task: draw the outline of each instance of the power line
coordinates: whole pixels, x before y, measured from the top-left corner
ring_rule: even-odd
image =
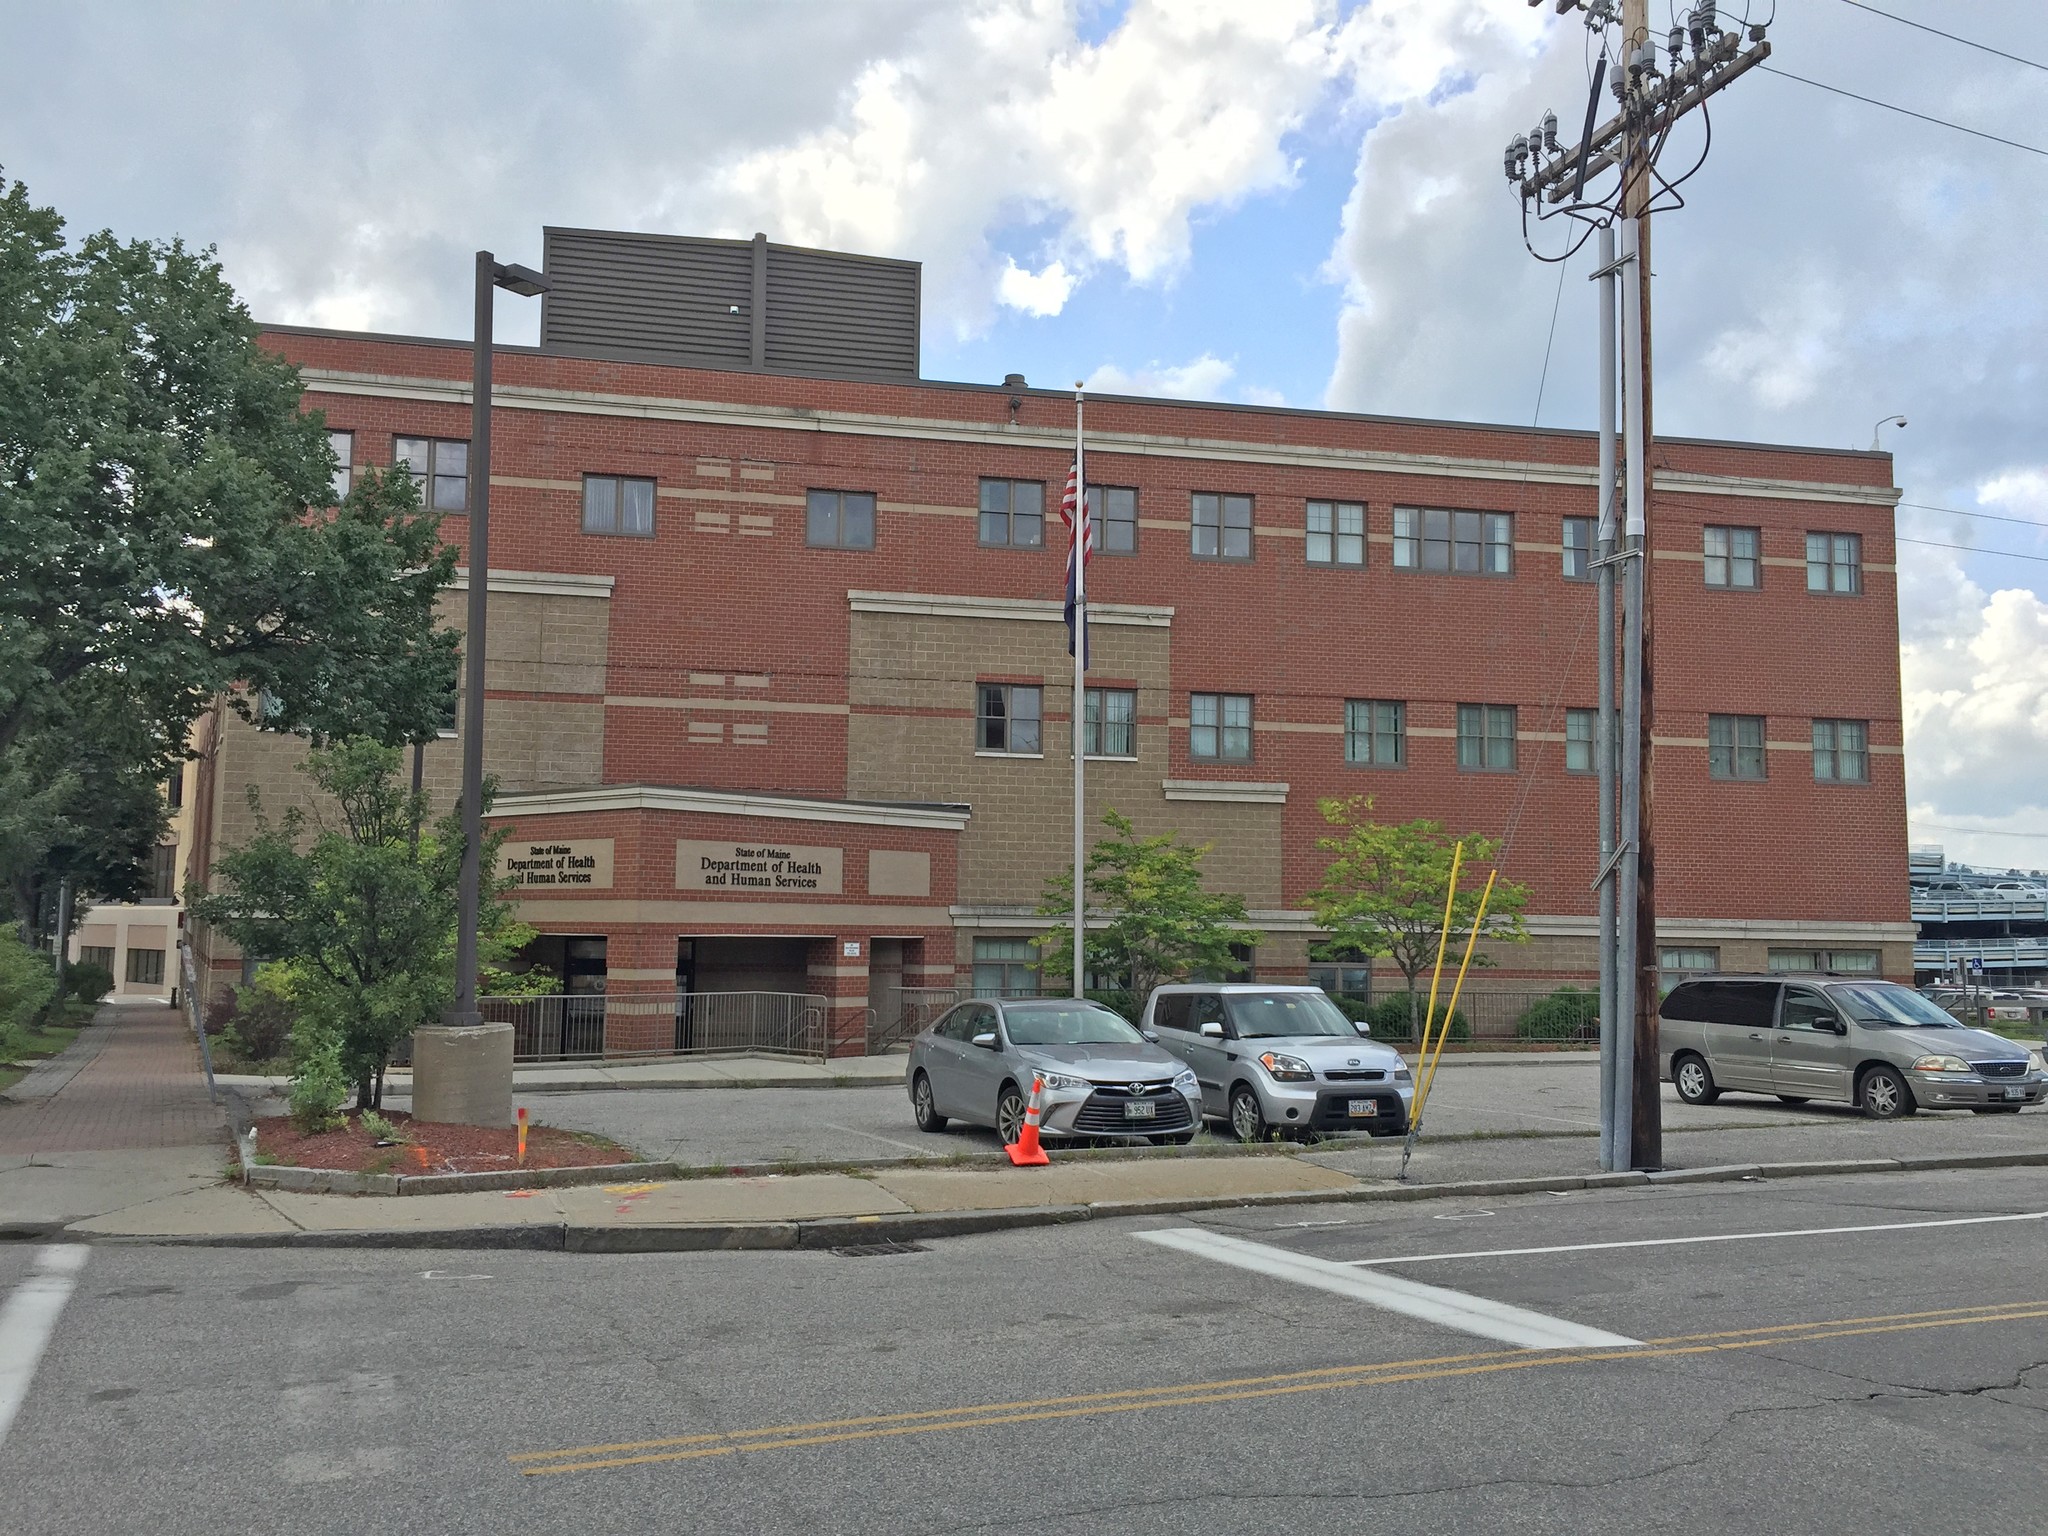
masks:
[[[1894,542],[1961,551],[1977,555],[2008,559],[2017,559],[2040,563],[2048,563],[2048,556],[2028,554],[2007,551],[1989,550],[1958,544],[1916,539],[1897,535]]]
[[[1777,69],[1767,64],[1758,64],[1756,68],[1771,74],[1929,123],[2048,158],[2048,149],[2008,139],[1851,91]]]
[[[1975,519],[1992,521],[2028,527],[2048,528],[2048,523],[2041,520],[2021,518],[1939,506],[1901,501],[1898,505],[1902,507]]]
[[[1893,21],[2032,68],[2048,71],[2048,65],[1977,42],[1872,6],[1860,0],[1843,0],[1843,3]]]

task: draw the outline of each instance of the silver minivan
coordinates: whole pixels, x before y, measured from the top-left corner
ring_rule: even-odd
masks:
[[[1921,994],[1897,983],[1837,976],[1717,975],[1682,982],[1664,999],[1660,1011],[1660,1051],[1664,1073],[1687,1104],[1712,1104],[1725,1089],[1767,1093],[1794,1105],[1819,1100],[1852,1103],[1873,1119],[1891,1119],[1924,1108],[2012,1114],[2048,1095],[2048,1076],[2034,1070],[2026,1049],[1997,1035],[1967,1027]]]
[[[1260,984],[1174,984],[1153,989],[1140,1027],[1194,1072],[1205,1116],[1226,1119],[1240,1140],[1263,1140],[1271,1133],[1359,1131],[1392,1136],[1406,1131],[1414,1094],[1411,1070],[1396,1050],[1371,1040],[1363,1023],[1354,1024],[1318,986]]]

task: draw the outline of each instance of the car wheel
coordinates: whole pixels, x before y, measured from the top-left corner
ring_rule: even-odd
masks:
[[[1811,1102],[1810,1097],[1806,1096],[1789,1095],[1779,1094],[1779,1098],[1782,1103],[1793,1106],[1800,1106]]]
[[[1907,1083],[1897,1071],[1889,1066],[1879,1065],[1871,1068],[1861,1080],[1858,1090],[1858,1104],[1865,1116],[1875,1120],[1887,1120],[1913,1114],[1917,1107]]]
[[[1022,1094],[1014,1084],[1005,1083],[1000,1093],[997,1106],[996,1127],[1004,1145],[1015,1145],[1020,1139],[1027,1106]]]
[[[1249,1086],[1239,1085],[1232,1093],[1230,1101],[1230,1122],[1232,1130],[1239,1141],[1248,1143],[1267,1140],[1269,1128],[1257,1095]]]
[[[1673,1076],[1677,1094],[1683,1102],[1693,1105],[1710,1105],[1717,1101],[1721,1091],[1716,1085],[1705,1061],[1697,1055],[1689,1053],[1680,1056],[1674,1066]]]
[[[948,1124],[947,1118],[936,1111],[932,1089],[927,1074],[921,1071],[914,1078],[912,1090],[913,1107],[916,1124],[921,1131],[928,1133],[943,1132]]]

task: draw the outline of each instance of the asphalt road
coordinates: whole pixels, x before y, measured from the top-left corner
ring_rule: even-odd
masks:
[[[521,1096],[540,1122],[605,1134],[648,1156],[699,1165],[764,1164],[785,1160],[892,1160],[997,1151],[994,1133],[956,1122],[938,1136],[918,1132],[902,1086],[855,1088],[620,1090]],[[1676,1165],[1760,1159],[1758,1153],[1717,1149],[1747,1145],[1760,1132],[1786,1149],[1771,1155],[1791,1159],[1897,1155],[1873,1144],[1880,1140],[1927,1152],[2048,1146],[2048,1107],[2017,1116],[1974,1116],[1964,1113],[1923,1114],[1900,1126],[1873,1127],[1847,1106],[1787,1106],[1770,1097],[1730,1094],[1709,1108],[1682,1105],[1667,1083],[1664,1114]],[[1436,1137],[1529,1136],[1588,1138],[1576,1171],[1597,1167],[1598,1083],[1596,1062],[1534,1060],[1502,1064],[1444,1066],[1435,1080],[1425,1130]],[[1717,1131],[1744,1133],[1715,1139],[1712,1153],[1686,1144],[1689,1137]],[[1398,1141],[1370,1143],[1384,1159],[1398,1159]],[[1801,1131],[1842,1133],[1855,1149],[1832,1136],[1800,1136]]]
[[[2048,1524],[2048,1302],[2040,1299],[2048,1205],[2037,1169],[1654,1188],[1408,1206],[1247,1211],[960,1238],[906,1254],[754,1253],[643,1256],[104,1248],[91,1250],[0,1452],[0,1503],[9,1533],[436,1532],[1168,1533],[1261,1530],[1840,1532],[1931,1527],[2030,1532]],[[42,1250],[0,1248],[0,1386],[6,1380],[17,1299]],[[1605,1341],[1531,1350],[1486,1332],[1532,1325]]]

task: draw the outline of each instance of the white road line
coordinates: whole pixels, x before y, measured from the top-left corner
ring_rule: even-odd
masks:
[[[0,1308],[0,1444],[4,1444],[9,1428],[27,1393],[33,1374],[90,1251],[84,1244],[46,1246],[38,1252],[30,1276],[19,1284]]]
[[[1722,1234],[1708,1234],[1666,1238],[1599,1242],[1580,1244],[1375,1257],[1343,1261],[1350,1268],[1439,1261],[1537,1255],[1772,1239],[1957,1227],[1999,1223],[2048,1220],[2048,1211],[1926,1221]]]
[[[1183,1228],[1139,1233],[1142,1240],[1302,1285],[1330,1292],[1476,1336],[1531,1349],[1630,1347],[1640,1341],[1491,1300],[1388,1275],[1361,1273],[1352,1267],[1201,1229]]]

